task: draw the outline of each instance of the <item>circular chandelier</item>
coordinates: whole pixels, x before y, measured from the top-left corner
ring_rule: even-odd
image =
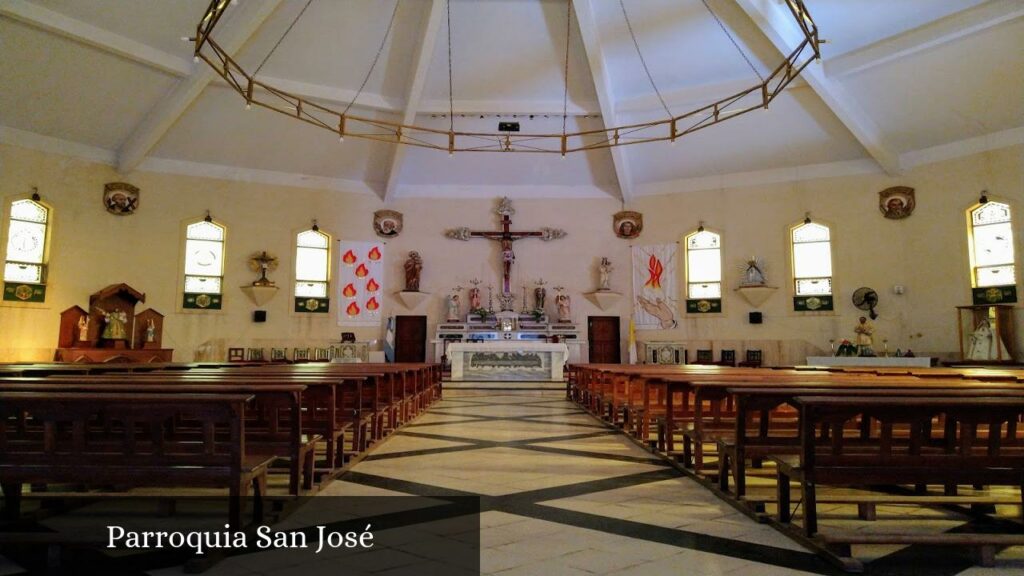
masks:
[[[454,152],[521,152],[567,154],[658,141],[673,141],[683,136],[758,109],[764,109],[814,60],[820,58],[818,30],[802,0],[784,0],[804,38],[768,76],[762,77],[706,2],[702,0],[705,6],[760,80],[757,84],[701,107],[679,115],[672,114],[654,83],[633,32],[625,6],[620,0],[622,12],[645,72],[666,113],[666,118],[654,121],[579,131],[567,131],[569,43],[571,28],[572,0],[567,1],[565,72],[566,85],[563,100],[562,131],[558,133],[526,133],[461,131],[454,128],[454,101],[452,92],[450,0],[446,0],[448,24],[449,126],[447,130],[370,118],[349,113],[375,66],[393,25],[398,6],[397,0],[387,30],[368,73],[355,97],[343,110],[336,110],[270,85],[257,79],[260,69],[309,6],[309,0],[257,69],[251,73],[238,64],[213,38],[216,26],[233,0],[212,0],[197,28],[194,44],[195,59],[204,61],[236,92],[243,98],[247,109],[254,105],[271,110],[334,133],[342,141],[348,137]]]

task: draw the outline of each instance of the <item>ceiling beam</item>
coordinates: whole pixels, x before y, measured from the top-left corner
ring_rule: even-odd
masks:
[[[31,26],[117,55],[126,59],[147,65],[177,76],[188,76],[192,70],[192,63],[187,59],[176,56],[142,43],[92,25],[24,0],[4,0],[0,5],[0,15]]]
[[[432,0],[427,19],[421,29],[420,41],[416,45],[415,51],[412,56],[413,72],[406,87],[405,104],[401,124],[414,124],[417,112],[424,89],[428,71],[441,24],[446,14],[446,0]],[[400,179],[402,168],[408,146],[396,145],[391,147],[392,153],[390,165],[383,191],[382,199],[386,202],[394,198]]]
[[[604,127],[618,126],[610,79],[603,48],[597,26],[592,0],[574,0],[572,4],[586,53],[589,66],[602,117],[601,121]],[[623,203],[629,203],[633,197],[633,188],[626,151],[620,146],[610,147],[613,164]]]
[[[157,104],[136,127],[120,148],[118,155],[118,171],[129,172],[136,168],[217,75],[208,65],[196,65],[189,76],[181,80],[174,89]],[[228,54],[234,56],[280,4],[282,0],[249,0],[232,8],[227,20],[219,26],[217,34],[219,44]]]
[[[828,59],[825,63],[825,71],[828,76],[835,77],[852,74],[952,42],[1024,16],[1024,3],[1019,0],[992,0],[918,27]]]
[[[881,131],[873,121],[859,106],[854,99],[838,81],[828,78],[820,65],[813,63],[804,69],[801,75],[826,105],[846,127],[888,175],[901,174],[900,158],[892,145],[887,142]],[[734,0],[764,36],[768,39],[775,48],[778,58],[783,58],[794,50],[804,38],[786,4],[770,0]],[[736,18],[727,18],[733,29],[740,33],[744,25]],[[719,15],[725,18],[729,10],[719,10]]]

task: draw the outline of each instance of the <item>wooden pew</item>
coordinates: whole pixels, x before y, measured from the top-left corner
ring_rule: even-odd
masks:
[[[289,464],[289,494],[298,495],[303,490],[312,490],[314,482],[314,446],[323,437],[303,429],[302,396],[307,386],[299,384],[284,384],[269,382],[257,384],[221,382],[208,378],[201,382],[189,383],[165,379],[129,377],[88,376],[71,379],[67,377],[0,379],[0,391],[38,392],[117,393],[136,392],[174,394],[245,394],[254,396],[253,406],[247,413],[250,420],[247,424],[245,438],[248,453],[274,459],[287,459]],[[183,428],[175,426],[175,434],[180,436]]]
[[[1024,413],[1024,398],[990,397],[875,397],[797,396],[795,401],[800,410],[801,451],[798,457],[774,457],[778,475],[778,522],[786,524],[791,521],[790,481],[800,483],[803,502],[803,532],[808,538],[818,536],[817,491],[819,486],[851,486],[925,484],[950,485],[997,485],[1021,488],[1024,483],[1024,455],[1019,446],[1004,446],[1002,442],[1007,423],[1020,420]],[[843,547],[858,543],[912,544],[922,543],[971,546],[981,550],[982,563],[991,563],[996,545],[1024,545],[1024,535],[955,534],[951,533],[921,535],[900,533],[863,535],[832,532],[817,538],[827,545]],[[845,423],[858,416],[876,418],[881,424],[881,432],[873,451],[864,446],[850,451],[843,429]],[[945,423],[942,447],[933,447],[926,441],[925,432],[936,416],[941,416]],[[892,430],[899,423],[910,429],[909,441],[905,446],[894,442]],[[816,432],[824,424],[832,431],[827,445],[817,441]]]
[[[242,394],[208,394],[29,392],[0,392],[0,485],[4,494],[7,514],[13,518],[19,516],[22,483],[70,483],[103,486],[202,487],[229,488],[229,522],[233,528],[240,528],[244,500],[253,486],[255,519],[261,515],[269,459],[251,455],[244,450],[245,407],[253,396]],[[202,435],[196,441],[180,442],[171,437],[168,422],[185,416],[201,423]],[[18,420],[25,413],[30,414],[30,423],[41,431],[19,429]],[[117,423],[120,431],[108,431],[93,424],[104,420]],[[227,441],[217,439],[226,435]]]

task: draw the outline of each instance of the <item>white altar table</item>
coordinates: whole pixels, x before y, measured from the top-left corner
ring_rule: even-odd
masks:
[[[460,342],[450,344],[447,348],[451,363],[451,379],[455,381],[476,380],[486,380],[517,381],[521,380],[540,381],[563,381],[563,368],[570,352],[565,343],[553,343],[514,341],[498,341],[496,342],[464,343]]]
[[[806,363],[811,366],[838,367],[931,367],[933,358],[929,357],[844,357],[822,356],[809,356]]]

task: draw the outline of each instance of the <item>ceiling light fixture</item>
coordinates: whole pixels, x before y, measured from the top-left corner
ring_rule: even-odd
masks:
[[[398,8],[397,0],[387,30],[362,85],[350,103],[339,111],[256,80],[260,70],[309,6],[309,0],[255,72],[250,73],[234,60],[211,36],[229,5],[226,0],[213,0],[197,26],[194,50],[195,59],[204,61],[240,95],[244,98],[247,106],[256,105],[285,115],[337,134],[341,142],[345,136],[446,151],[451,155],[457,152],[495,151],[568,154],[649,142],[666,141],[673,143],[680,137],[758,109],[764,109],[813,61],[820,58],[818,30],[802,0],[784,0],[804,38],[767,77],[762,78],[748,58],[739,50],[761,81],[756,85],[686,113],[675,115],[662,102],[669,117],[656,121],[572,132],[567,131],[568,34],[571,30],[572,0],[568,0],[565,71],[566,91],[563,100],[563,127],[561,133],[521,133],[512,138],[510,147],[497,133],[461,131],[454,130],[454,102],[452,87],[450,2],[446,2],[448,15],[449,130],[381,120],[349,114],[373,70],[391,32]],[[738,45],[705,1],[706,7],[739,51]]]

